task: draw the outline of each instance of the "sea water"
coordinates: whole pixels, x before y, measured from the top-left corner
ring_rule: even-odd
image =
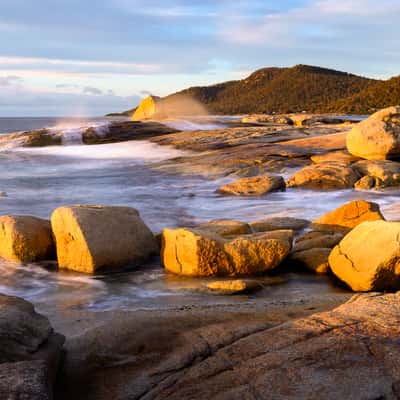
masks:
[[[96,204],[129,206],[138,209],[143,219],[156,234],[166,227],[191,226],[213,219],[236,219],[248,222],[266,217],[287,216],[312,219],[348,201],[356,199],[366,199],[378,202],[388,219],[398,219],[399,192],[395,191],[382,193],[347,190],[326,192],[289,189],[285,192],[276,192],[263,197],[246,198],[219,196],[215,191],[222,184],[229,182],[231,178],[208,180],[202,177],[168,175],[152,168],[152,163],[188,154],[183,151],[141,140],[110,144],[90,145],[81,144],[78,133],[89,124],[102,127],[110,122],[104,119],[81,122],[64,120],[62,125],[57,121],[39,121],[44,126],[53,126],[64,131],[71,140],[64,141],[64,145],[36,148],[24,148],[14,147],[0,149],[0,191],[6,193],[6,197],[0,197],[0,214],[21,214],[49,218],[53,210],[59,206],[77,204]],[[0,261],[0,292],[23,297],[39,306],[51,304],[55,307],[81,307],[94,310],[120,308],[155,308],[210,301],[200,290],[205,280],[174,277],[165,273],[157,259],[148,264],[140,266],[137,270],[112,275],[91,277],[73,273],[55,271],[55,265],[19,265]],[[293,279],[290,287],[290,296],[308,296],[314,291],[327,290],[325,279],[306,276],[299,280]],[[3,118],[0,127],[5,132],[13,131],[17,128],[27,130],[39,128],[37,119],[12,122],[8,128]],[[276,299],[281,289],[275,288],[270,291]],[[226,301],[221,297],[212,301],[220,303]],[[289,295],[287,290],[280,293],[284,297]],[[212,128],[203,124],[203,129]],[[194,122],[187,122],[193,128]]]

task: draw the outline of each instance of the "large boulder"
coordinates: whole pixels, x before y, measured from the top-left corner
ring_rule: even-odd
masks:
[[[0,399],[52,400],[53,396],[53,387],[62,351],[62,347],[65,340],[63,336],[55,333],[46,317],[36,313],[32,305],[25,300],[0,294]]]
[[[31,216],[9,215],[0,216],[0,257],[10,261],[25,263],[51,259],[55,257],[55,249],[51,229],[50,222],[42,219]]]
[[[277,231],[260,234],[236,236],[230,239],[222,237],[214,232],[198,229],[180,228],[182,229],[164,229],[162,236],[162,248],[161,255],[163,264],[168,271],[181,275],[194,276],[230,276],[259,274],[272,269],[279,265],[288,254],[291,248],[292,236],[292,231]]]
[[[247,196],[260,196],[273,191],[281,191],[285,190],[286,185],[284,179],[280,176],[267,174],[262,176],[249,177],[240,179],[232,183],[221,186],[217,191],[222,194],[226,195]]]
[[[314,164],[306,167],[295,173],[287,182],[287,187],[295,187],[311,189],[341,189],[352,188],[359,178],[358,174],[349,166],[347,164],[339,162],[323,162],[325,163]]]
[[[346,141],[348,151],[352,154],[359,157],[371,160],[381,160],[395,158],[400,156],[400,107],[397,106],[384,109],[377,112],[364,121],[358,124],[348,133]]]
[[[356,183],[355,188],[369,189],[376,188],[376,189],[400,185],[400,163],[388,160],[377,160],[373,161],[367,160],[363,160],[352,165],[353,169],[363,176],[362,185],[360,181]]]
[[[51,223],[56,243],[58,263],[60,268],[68,269],[86,273],[94,273],[98,271],[108,271],[118,269],[128,265],[134,265],[147,260],[157,252],[157,243],[153,234],[141,219],[137,210],[127,207],[104,206],[98,205],[77,205],[79,206],[62,207],[55,210],[51,218]]]
[[[313,221],[312,225],[316,230],[329,231],[347,232],[363,222],[368,221],[384,220],[384,218],[380,211],[379,205],[375,203],[362,200],[356,200],[345,204],[334,210],[320,217]]]
[[[365,222],[359,225],[350,232],[344,238],[332,251],[329,257],[329,264],[332,271],[339,279],[343,281],[354,291],[381,291],[389,289],[400,289],[400,244],[399,240],[400,234],[400,223],[396,222],[375,221],[373,222]]]

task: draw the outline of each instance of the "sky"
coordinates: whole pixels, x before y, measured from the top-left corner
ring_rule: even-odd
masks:
[[[92,116],[133,108],[147,94],[165,95],[187,87],[243,78],[256,69],[269,66],[317,65],[381,79],[400,74],[400,0],[200,0],[0,0],[0,116]]]

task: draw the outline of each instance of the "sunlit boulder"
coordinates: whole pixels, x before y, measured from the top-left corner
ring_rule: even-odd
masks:
[[[371,160],[379,160],[395,158],[400,156],[400,106],[383,109],[377,112],[364,121],[354,126],[347,136],[346,142],[348,151],[352,154],[359,157]]]
[[[134,265],[147,260],[158,251],[158,247],[154,235],[141,219],[137,210],[127,207],[118,207],[94,205],[78,205],[80,206],[62,207],[57,209],[52,213],[51,223],[56,243],[58,263],[60,268],[68,269],[86,273],[94,273],[100,271],[110,271],[123,268],[129,265]]]
[[[53,258],[55,254],[54,244],[51,231],[50,222],[46,220],[31,216],[9,215],[0,216],[0,257],[10,261],[26,263],[44,260]]]
[[[181,275],[194,276],[230,276],[259,274],[277,267],[290,252],[293,235],[292,231],[277,231],[259,234],[236,236],[232,238],[224,238],[216,233],[205,229],[194,229],[182,228],[180,229],[164,229],[162,236],[162,250],[161,254],[163,264],[168,271]]]

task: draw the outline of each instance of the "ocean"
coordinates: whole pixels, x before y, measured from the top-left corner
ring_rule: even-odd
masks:
[[[0,192],[7,194],[0,198],[0,214],[21,214],[49,218],[54,209],[62,205],[84,204],[124,205],[138,209],[143,219],[156,234],[166,227],[190,226],[213,219],[234,219],[250,221],[268,217],[289,216],[312,219],[348,201],[361,198],[378,202],[387,216],[391,217],[391,205],[397,202],[398,196],[394,193],[369,193],[346,190],[333,192],[299,191],[276,192],[260,198],[235,198],[220,196],[214,192],[220,185],[233,180],[229,178],[210,180],[197,176],[185,176],[167,175],[152,167],[152,163],[185,155],[184,151],[143,141],[96,145],[82,145],[80,141],[59,146],[36,148],[25,148],[11,147],[0,149]],[[211,299],[198,290],[205,281],[175,277],[165,274],[158,260],[133,271],[105,276],[88,277],[78,274],[54,271],[54,265],[15,265],[0,260],[0,292],[23,297],[31,301],[40,309],[51,307],[77,307],[98,310],[127,308],[132,309],[157,308],[204,302],[225,303],[225,297]],[[0,118],[0,131],[4,133],[53,126],[64,126],[67,132],[79,132],[83,125],[108,123],[108,119],[100,118],[85,121],[66,118]],[[319,278],[306,277],[292,282],[293,296],[308,296],[312,291],[326,290],[326,283]],[[271,296],[287,296],[288,292],[275,287],[271,292]],[[194,122],[180,121],[178,126],[188,126]]]

